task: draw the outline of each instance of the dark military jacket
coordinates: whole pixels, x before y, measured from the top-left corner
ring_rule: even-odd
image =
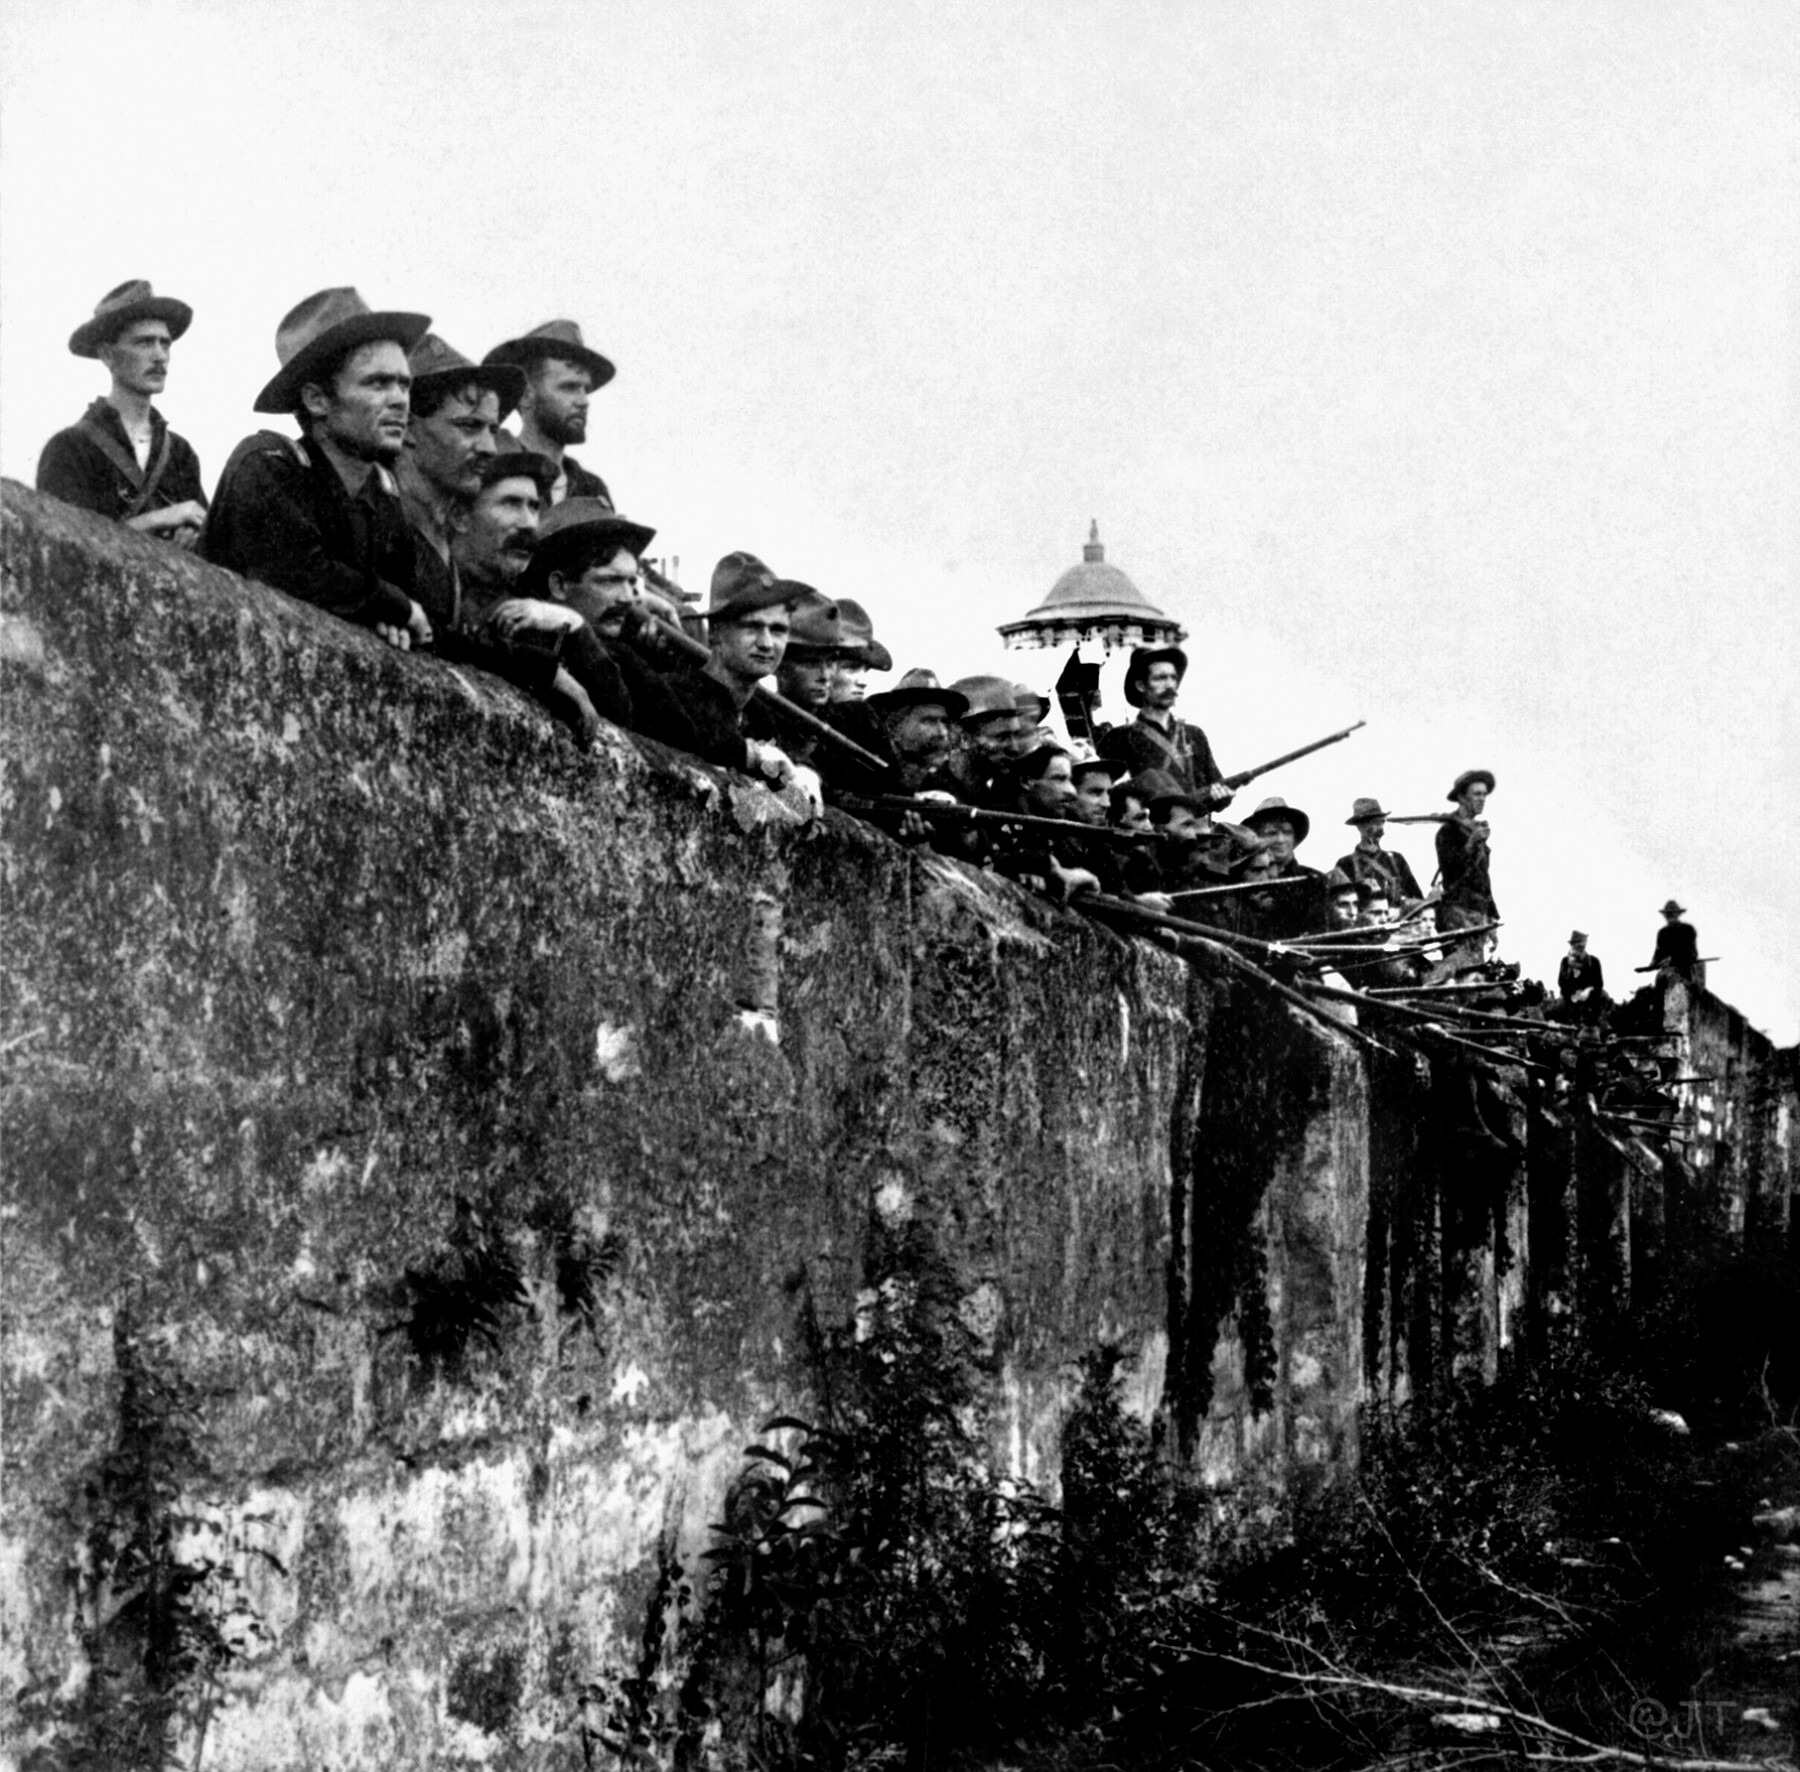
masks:
[[[1167,731],[1141,712],[1130,724],[1108,728],[1097,747],[1102,756],[1123,761],[1133,776],[1154,768],[1166,772],[1191,791],[1223,779],[1203,729],[1175,720]]]
[[[1489,874],[1489,847],[1486,833],[1475,830],[1475,822],[1459,813],[1438,826],[1435,843],[1442,888],[1441,906],[1479,913],[1483,921],[1498,917]]]
[[[227,461],[199,546],[205,558],[355,623],[405,626],[410,619],[416,570],[414,534],[389,473],[376,466],[353,497],[321,449],[275,432],[262,430],[240,443]]]
[[[1416,901],[1424,897],[1404,856],[1383,848],[1370,853],[1359,846],[1335,864],[1337,870],[1358,884],[1365,882],[1382,886],[1394,902]]]
[[[1588,952],[1578,956],[1571,953],[1564,956],[1559,967],[1557,983],[1560,997],[1567,1002],[1578,990],[1591,989],[1598,992],[1604,989],[1603,968],[1597,957]]]
[[[1667,923],[1658,931],[1651,963],[1655,967],[1667,966],[1685,973],[1691,973],[1698,964],[1697,933],[1692,926],[1678,920],[1672,923]]]
[[[167,439],[168,460],[154,490],[137,515],[190,501],[206,504],[197,455],[187,441],[171,431],[154,405],[150,414],[152,436],[146,468],[139,470],[120,414],[108,399],[96,398],[77,424],[54,434],[41,453],[36,482],[41,491],[110,519],[123,520],[134,504]],[[92,433],[97,429],[115,443],[122,460],[114,460]]]

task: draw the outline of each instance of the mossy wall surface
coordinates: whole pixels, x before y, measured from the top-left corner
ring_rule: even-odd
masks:
[[[8,484],[0,623],[6,746],[4,834],[5,1483],[0,1678],[14,1751],[95,1736],[106,1698],[93,1659],[143,1602],[98,1578],[132,1537],[154,1501],[234,1644],[202,1718],[209,1769],[579,1765],[570,1730],[580,1695],[639,1667],[652,1617],[678,1613],[743,1448],[768,1412],[809,1407],[804,1324],[853,1318],[872,1225],[920,1224],[954,1273],[981,1357],[995,1453],[1018,1474],[1052,1485],[1076,1359],[1104,1340],[1123,1345],[1134,1407],[1155,1414],[1185,1278],[1174,1258],[1174,1141],[1193,1131],[1208,995],[1182,963],[951,865],[918,858],[841,815],[806,826],[768,792],[609,733],[591,756],[498,681],[397,652],[283,597]],[[1323,1350],[1314,1311],[1288,1444],[1320,1456],[1361,1385],[1355,1323]],[[1327,1271],[1357,1219],[1301,1206],[1307,1270]],[[769,931],[778,930],[775,1029],[744,1016]],[[1299,1162],[1324,1187],[1349,1121]],[[170,1420],[147,1453],[120,1428],[160,1408]],[[1332,1079],[1351,1060],[1325,1035],[1300,1041]],[[1184,1235],[1210,1234],[1197,1202]]]

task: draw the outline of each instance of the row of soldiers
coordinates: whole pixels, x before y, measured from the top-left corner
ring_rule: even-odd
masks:
[[[105,365],[112,388],[43,450],[39,488],[200,554],[408,648],[492,670],[538,697],[584,742],[604,720],[766,782],[806,812],[832,799],[909,840],[988,865],[1058,897],[1097,891],[1268,942],[1374,930],[1429,912],[1445,943],[1436,974],[1480,963],[1498,913],[1488,875],[1487,770],[1459,774],[1437,832],[1438,882],[1423,892],[1404,858],[1382,846],[1387,811],[1374,799],[1357,800],[1349,819],[1359,839],[1328,873],[1298,861],[1311,819],[1279,798],[1265,799],[1238,823],[1223,816],[1247,774],[1225,780],[1205,733],[1175,714],[1189,659],[1177,645],[1137,650],[1124,689],[1135,716],[1088,747],[1056,741],[1044,727],[1049,701],[999,675],[944,682],[921,670],[872,695],[866,677],[894,665],[860,605],[779,575],[746,550],[718,562],[704,610],[649,560],[655,529],[620,512],[604,479],[577,460],[592,397],[615,373],[570,320],[551,320],[470,360],[433,333],[424,314],[371,310],[353,289],[326,289],[298,304],[276,327],[276,372],[253,400],[256,412],[291,416],[300,435],[261,429],[234,448],[209,502],[195,455],[154,406],[193,310],[136,280],[109,292],[70,338],[70,351]]]

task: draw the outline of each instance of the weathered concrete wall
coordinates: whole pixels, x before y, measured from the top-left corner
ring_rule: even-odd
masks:
[[[1076,1358],[1104,1340],[1124,1346],[1134,1406],[1155,1415],[1187,1281],[1173,1246],[1205,1058],[1206,983],[1176,961],[835,818],[806,828],[765,791],[611,735],[588,757],[505,685],[392,650],[290,601],[8,485],[0,627],[6,714],[4,1075],[6,1519],[0,1545],[0,1671],[17,1745],[96,1724],[103,1683],[84,1659],[108,1608],[144,1604],[92,1577],[159,1506],[237,1647],[206,1725],[205,1763],[216,1770],[577,1764],[568,1731],[578,1695],[637,1667],[647,1623],[697,1556],[760,1419],[810,1404],[802,1324],[853,1318],[872,1226],[920,1225],[949,1263],[986,1363],[991,1434],[1016,1472],[1052,1484]],[[1319,1090],[1286,1198],[1261,1206],[1282,1345],[1279,1414],[1259,1426],[1224,1396],[1210,1431],[1277,1465],[1343,1458],[1359,1389],[1360,1080],[1341,1041],[1298,1035]],[[741,1013],[768,909],[779,919],[776,1039]],[[138,1464],[121,1475],[122,1416],[137,1423]]]

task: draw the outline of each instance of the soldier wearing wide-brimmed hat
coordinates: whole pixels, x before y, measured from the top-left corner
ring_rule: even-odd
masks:
[[[1499,917],[1490,879],[1489,826],[1483,815],[1488,796],[1496,789],[1495,776],[1485,768],[1461,771],[1446,796],[1458,810],[1438,825],[1435,841],[1440,895],[1433,911],[1439,933],[1448,934],[1489,924]],[[1437,983],[1486,959],[1488,940],[1484,933],[1450,945],[1429,978]]]
[[[190,547],[196,542],[207,511],[199,463],[192,446],[170,429],[152,402],[165,386],[172,343],[187,332],[193,312],[184,302],[156,295],[147,281],[131,280],[108,292],[68,341],[72,355],[101,361],[112,375],[109,392],[93,401],[76,424],[53,435],[41,453],[36,483],[39,490],[137,529]]]
[[[1346,823],[1357,828],[1359,840],[1355,848],[1336,862],[1335,868],[1355,882],[1378,881],[1394,905],[1417,907],[1425,898],[1405,857],[1381,846],[1388,812],[1374,797],[1356,797]]]
[[[1176,719],[1173,709],[1188,668],[1188,656],[1180,646],[1134,648],[1127,662],[1124,699],[1139,712],[1130,724],[1109,728],[1100,739],[1100,751],[1124,761],[1133,774],[1154,768],[1173,774],[1183,785],[1207,798],[1215,808],[1224,806],[1234,796],[1225,786],[1204,730]]]
[[[332,288],[308,297],[285,316],[275,332],[279,369],[253,402],[257,412],[293,414],[303,431],[298,442],[276,431],[259,431],[236,446],[221,477],[201,544],[207,558],[354,622],[368,626],[397,647],[429,643],[430,619],[415,595],[415,543],[391,470],[406,444],[411,373],[406,356],[429,328],[427,315],[371,309],[353,288]]]
[[[1087,744],[1076,744],[1071,746],[1071,775],[1076,794],[1074,816],[1090,826],[1103,827],[1110,823],[1112,788],[1128,773],[1121,760],[1100,756]]]
[[[612,380],[616,371],[610,360],[584,343],[579,325],[571,319],[552,319],[491,349],[483,364],[517,366],[527,380],[520,403],[520,445],[549,458],[559,470],[552,488],[552,502],[559,503],[566,497],[586,497],[613,504],[606,482],[567,453],[568,446],[586,441],[589,396]]]
[[[908,670],[892,688],[869,696],[865,705],[880,727],[879,742],[870,747],[878,754],[893,756],[896,768],[896,787],[905,794],[955,795],[955,784],[948,771],[955,741],[955,723],[967,708],[966,699],[954,689],[946,688],[928,668]]]
[[[895,665],[891,653],[875,636],[871,619],[861,603],[851,598],[838,598],[837,605],[846,648],[833,665],[831,673],[831,699],[834,704],[859,702],[865,698],[868,672],[890,672]]]
[[[1559,964],[1557,982],[1559,998],[1569,1013],[1583,1019],[1590,1019],[1605,1006],[1604,975],[1601,961],[1588,951],[1588,934],[1574,929],[1569,936],[1568,951]]]
[[[956,680],[949,686],[963,697],[967,705],[958,722],[958,742],[951,766],[960,794],[972,803],[985,803],[996,779],[1034,746],[1036,739],[1035,728],[1020,711],[1017,688],[1013,680],[995,675],[975,675]]]
[[[407,355],[411,381],[405,449],[393,467],[401,501],[418,540],[415,595],[436,627],[453,618],[455,597],[451,553],[455,527],[481,490],[483,464],[500,452],[500,423],[516,404],[523,385],[523,373],[507,366],[477,366],[435,334],[427,332]]]
[[[1310,832],[1310,815],[1277,796],[1264,799],[1242,822],[1265,846],[1276,862],[1272,879],[1317,881],[1315,890],[1289,887],[1272,894],[1271,907],[1263,913],[1262,932],[1271,939],[1282,940],[1323,927],[1327,913],[1324,889],[1325,875],[1297,860],[1296,850]]]
[[[1685,907],[1672,897],[1660,908],[1665,924],[1658,930],[1650,968],[1658,970],[1660,983],[1672,975],[1691,980],[1702,976],[1697,934],[1694,928],[1684,921]]]

